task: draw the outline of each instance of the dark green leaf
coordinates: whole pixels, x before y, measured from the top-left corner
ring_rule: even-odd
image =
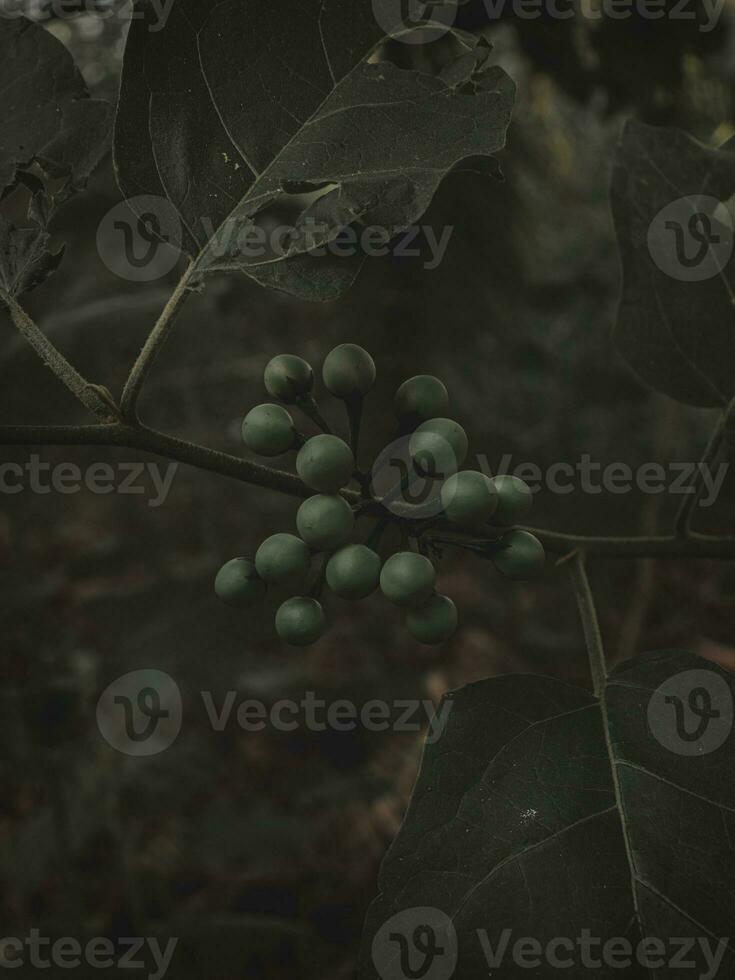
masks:
[[[513,951],[515,942],[528,937],[545,947],[553,939],[577,940],[586,930],[601,943],[620,938],[635,946],[643,938],[664,941],[669,959],[678,951],[671,940],[702,939],[689,956],[698,970],[649,970],[632,954],[630,964],[592,970],[581,961],[581,949],[555,951],[563,959],[573,956],[574,965],[562,971],[567,978],[705,976],[707,951],[722,957],[718,977],[732,976],[733,955],[717,942],[733,936],[735,864],[735,759],[732,733],[734,676],[694,655],[666,651],[628,662],[612,675],[606,689],[606,713],[589,693],[551,679],[531,676],[506,676],[479,682],[447,696],[442,707],[452,706],[443,735],[428,746],[405,822],[381,868],[380,893],[368,913],[361,960],[360,980],[402,980],[409,975],[401,966],[400,946],[411,950],[414,970],[425,961],[413,944],[427,939],[415,930],[430,923],[447,957],[457,951],[456,971],[448,972],[438,956],[430,980],[507,978],[557,975],[541,952],[542,966],[530,971]],[[689,711],[688,693],[702,689],[712,693],[712,706],[721,716],[707,722],[702,738],[688,743],[677,735],[675,698]],[[510,930],[502,962],[492,968],[486,952],[503,950],[504,930]],[[700,716],[689,712],[685,730],[694,735]]]
[[[3,94],[2,135],[0,142],[0,192],[12,184],[17,170],[38,162],[48,174],[58,178],[67,178],[67,191],[82,186],[107,149],[112,116],[111,108],[106,102],[90,99],[83,79],[64,45],[44,29],[24,18],[0,18],[0,90]]]
[[[682,402],[702,406],[718,406],[728,403],[735,393],[735,312],[732,307],[735,272],[732,256],[732,221],[725,203],[735,192],[735,148],[730,144],[718,150],[704,146],[681,131],[632,122],[627,125],[617,153],[611,191],[613,212],[623,265],[623,286],[615,335],[618,348],[637,374],[654,388]],[[705,244],[714,237],[720,239],[713,249]]]
[[[48,248],[51,238],[48,228],[48,221],[53,208],[52,202],[46,194],[43,183],[30,173],[18,172],[18,187],[23,186],[31,193],[27,215],[27,226],[20,228],[0,214],[0,287],[14,297],[30,291],[43,283],[58,267],[64,255],[63,246],[53,253]]]
[[[487,66],[489,47],[481,41],[454,32],[460,54],[438,77],[375,59],[385,34],[372,5],[361,0],[279,0],[257,5],[225,0],[176,0],[163,30],[151,30],[152,8],[138,2],[136,12],[149,18],[133,21],[127,45],[115,139],[115,160],[124,196],[157,195],[173,203],[181,218],[184,244],[202,272],[241,270],[261,282],[314,299],[334,298],[352,281],[362,263],[359,253],[344,259],[318,254],[347,228],[380,226],[389,240],[422,216],[443,177],[465,158],[491,155],[503,147],[514,95],[513,83],[500,69]],[[280,222],[294,230],[287,244],[276,249],[242,248],[244,240]]]
[[[30,291],[43,283],[58,267],[63,257],[64,249],[52,252],[47,249],[50,237],[42,228],[19,229],[0,215],[0,286],[12,296],[17,296]]]

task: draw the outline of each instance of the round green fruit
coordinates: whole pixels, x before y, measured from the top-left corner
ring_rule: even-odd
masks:
[[[439,644],[447,640],[455,633],[458,622],[458,616],[456,606],[450,598],[438,594],[430,597],[426,602],[414,609],[408,611],[406,617],[406,625],[408,630],[414,638],[425,644],[432,645]]]
[[[532,534],[525,531],[510,531],[501,538],[501,549],[492,555],[492,560],[496,567],[502,574],[511,579],[520,580],[535,577],[543,571],[545,563],[545,553],[542,543]]]
[[[493,482],[497,493],[498,505],[493,518],[494,523],[501,526],[506,526],[516,524],[525,518],[531,510],[533,501],[532,491],[524,481],[517,477],[510,475],[503,475],[494,477]]]
[[[333,554],[326,566],[326,580],[329,587],[335,594],[345,599],[357,600],[365,598],[374,592],[380,581],[381,559],[377,553],[364,544],[350,544]]]
[[[293,421],[288,411],[280,405],[270,404],[263,404],[252,409],[245,418],[242,427],[243,441],[248,448],[261,455],[270,457],[283,454],[293,447],[296,437]]]
[[[270,395],[287,404],[294,404],[311,393],[314,382],[313,368],[303,359],[295,355],[283,354],[273,358],[265,368],[264,377],[265,386]]]
[[[417,471],[423,475],[439,478],[445,478],[456,472],[465,460],[468,450],[468,440],[464,429],[455,421],[445,418],[434,418],[421,424],[411,437],[409,443],[409,451]]]
[[[449,397],[446,387],[438,378],[428,375],[418,375],[404,382],[397,391],[394,400],[394,407],[395,413],[399,420],[417,424],[438,417],[446,416],[449,409]]]
[[[333,395],[342,399],[347,399],[364,396],[372,389],[376,378],[375,364],[370,354],[361,347],[353,344],[342,344],[333,349],[326,357],[323,367],[323,380],[326,387]]]
[[[258,573],[263,580],[271,584],[290,585],[301,585],[308,574],[311,560],[311,554],[306,543],[294,535],[286,533],[278,533],[266,539],[261,545],[256,553],[255,564]]]
[[[296,520],[298,532],[313,551],[329,551],[338,549],[348,542],[354,528],[354,515],[349,505],[341,496],[320,494],[305,500],[298,510]]]
[[[423,555],[412,552],[400,552],[390,557],[384,564],[380,577],[380,584],[383,594],[392,602],[400,606],[412,606],[419,605],[428,599],[434,589],[436,581],[436,572],[431,562]]]
[[[242,557],[233,559],[222,566],[217,574],[214,585],[215,591],[220,600],[229,606],[237,608],[244,608],[252,605],[263,599],[266,593],[266,584],[259,576],[255,564],[250,560]]]
[[[326,621],[324,612],[320,603],[316,599],[305,597],[294,597],[285,601],[276,612],[275,624],[278,635],[283,641],[295,646],[305,646],[315,642],[323,635],[326,627]]]
[[[491,518],[497,506],[497,493],[492,480],[479,471],[462,471],[449,477],[442,486],[441,491],[442,506],[447,517],[453,524],[463,528],[479,528]]]
[[[297,471],[302,480],[312,489],[322,494],[334,494],[349,483],[355,469],[355,460],[351,449],[343,440],[336,436],[328,434],[322,434],[309,439],[299,451],[296,462]]]

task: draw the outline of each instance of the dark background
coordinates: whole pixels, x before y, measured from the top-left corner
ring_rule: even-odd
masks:
[[[276,701],[312,690],[326,699],[433,698],[476,677],[532,670],[588,685],[585,653],[566,571],[550,560],[544,578],[529,584],[509,584],[482,560],[447,552],[439,582],[460,608],[461,628],[453,641],[433,650],[407,638],[398,614],[377,596],[357,605],[329,600],[330,632],[308,651],[286,648],[274,637],[272,601],[263,612],[238,613],[216,602],[212,578],[225,559],[253,551],[267,533],[292,529],[297,502],[181,465],[164,506],[150,508],[147,495],[0,495],[1,658],[0,933],[23,938],[33,926],[49,936],[179,936],[170,977],[342,980],[352,977],[364,911],[375,893],[378,864],[399,827],[420,757],[421,733],[244,733],[234,724],[212,732],[199,691]],[[401,380],[416,373],[436,373],[449,385],[453,412],[470,433],[472,452],[545,466],[589,454],[602,464],[697,459],[712,423],[711,413],[687,409],[645,390],[617,356],[610,340],[620,276],[607,195],[612,153],[625,117],[681,127],[716,146],[735,132],[731,18],[727,11],[709,34],[692,21],[489,20],[481,4],[472,3],[461,13],[466,27],[484,31],[520,90],[503,164],[505,184],[466,174],[448,178],[422,223],[455,226],[450,248],[440,268],[426,272],[420,259],[372,259],[345,300],[314,307],[235,278],[219,279],[191,300],[150,381],[141,409],[146,423],[240,455],[239,421],[263,399],[262,368],[276,352],[298,352],[317,367],[334,344],[347,340],[367,347],[377,361],[379,381],[369,401],[364,455],[392,437],[391,395]],[[34,317],[85,376],[117,392],[175,277],[139,286],[113,276],[95,251],[97,225],[119,199],[109,158],[53,227],[69,251],[60,272],[26,302]],[[590,571],[611,661],[651,648],[684,647],[733,666],[733,571],[709,562],[594,562]],[[174,746],[159,755],[139,760],[113,751],[97,730],[94,707],[101,691],[120,674],[139,669],[164,669],[177,681],[184,698],[184,726]],[[670,527],[680,498],[637,494],[555,496],[545,490],[536,495],[533,524],[566,531],[651,533]],[[0,321],[0,402],[3,422],[60,424],[84,421],[80,407],[15,335],[5,315]],[[88,15],[46,24],[72,50],[94,94],[115,98],[125,24]],[[157,461],[114,448],[3,448],[1,458],[26,463],[33,452],[50,464]],[[734,481],[729,478],[719,502],[698,518],[700,527],[732,533]],[[341,426],[340,405],[317,393],[327,416]]]

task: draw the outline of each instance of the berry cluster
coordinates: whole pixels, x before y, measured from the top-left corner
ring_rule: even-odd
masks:
[[[544,549],[536,537],[524,530],[496,531],[523,520],[532,505],[532,494],[526,483],[513,476],[488,477],[477,470],[457,471],[467,458],[468,436],[457,422],[448,418],[449,400],[446,387],[438,378],[422,375],[409,379],[395,392],[394,407],[401,433],[411,433],[408,443],[410,470],[392,494],[376,495],[373,480],[359,472],[355,458],[363,398],[372,388],[377,374],[372,357],[358,345],[342,344],[328,354],[321,373],[326,390],[345,402],[350,423],[350,444],[330,432],[313,399],[314,374],[308,362],[294,355],[280,355],[269,361],[264,374],[265,387],[276,403],[257,405],[246,417],[241,430],[246,447],[267,458],[296,450],[296,471],[303,482],[314,494],[301,504],[296,519],[297,534],[277,533],[260,544],[254,559],[236,558],[223,565],[215,580],[215,593],[228,605],[245,608],[262,600],[270,586],[292,593],[277,609],[275,629],[283,641],[304,647],[320,638],[327,624],[320,598],[324,582],[337,597],[359,601],[379,588],[388,600],[405,610],[407,630],[422,643],[437,644],[451,637],[457,626],[457,608],[451,599],[436,592],[436,571],[430,555],[439,553],[428,532],[438,526],[486,536],[484,544],[498,570],[514,580],[539,574],[544,564]],[[438,487],[436,514],[429,521],[416,509],[413,522],[404,511],[397,516],[390,504],[417,477]],[[393,519],[402,526],[405,536],[414,538],[417,550],[402,550],[383,560],[377,550],[383,528]],[[308,439],[297,430],[289,407],[298,407],[325,431]],[[357,513],[379,518],[366,544],[352,541]],[[309,595],[304,595],[315,555],[322,556],[321,566]],[[353,480],[360,488],[360,494],[342,493]]]

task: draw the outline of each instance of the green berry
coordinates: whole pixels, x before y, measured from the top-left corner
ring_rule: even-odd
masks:
[[[268,583],[287,585],[301,585],[307,576],[310,567],[311,555],[308,547],[304,541],[294,535],[286,533],[278,533],[265,540],[256,552],[255,563],[258,574]]]
[[[350,544],[333,554],[326,566],[326,580],[329,587],[334,593],[342,598],[355,600],[365,598],[374,592],[380,581],[381,559],[377,553],[364,544]]]
[[[351,449],[343,440],[334,435],[322,434],[309,439],[299,451],[296,462],[297,471],[302,480],[312,489],[320,493],[335,494],[349,482],[355,470],[355,460]]]
[[[545,560],[545,553],[542,543],[532,534],[525,531],[510,531],[502,537],[500,543],[502,548],[492,555],[493,562],[498,570],[508,578],[517,580],[528,579],[540,574],[544,570]]]
[[[464,528],[479,528],[489,520],[497,506],[497,496],[495,487],[491,479],[477,471],[462,471],[449,477],[441,488],[441,500],[444,511],[448,519],[454,524]]]
[[[436,594],[430,597],[425,603],[407,612],[406,619],[406,625],[408,630],[414,638],[425,644],[432,645],[439,644],[450,638],[456,631],[458,620],[457,610],[453,601],[448,597]]]
[[[242,435],[245,445],[254,452],[264,456],[276,456],[286,452],[293,447],[296,435],[292,418],[288,411],[280,405],[270,404],[263,404],[252,409],[245,418],[242,427]]]
[[[253,562],[246,558],[235,558],[223,565],[217,574],[214,585],[215,591],[220,600],[229,606],[237,608],[243,608],[253,605],[264,598],[266,591],[266,585],[259,575]]]
[[[520,522],[526,517],[532,508],[533,498],[532,492],[528,485],[521,479],[510,475],[502,475],[494,478],[493,482],[497,491],[498,505],[493,518],[493,523],[502,526],[512,525]]]
[[[442,478],[455,473],[465,460],[468,450],[468,440],[465,431],[457,422],[446,418],[435,418],[421,424],[411,437],[409,444],[409,450],[417,470],[420,474]]]
[[[375,383],[376,371],[374,361],[368,352],[355,344],[342,344],[333,349],[326,357],[323,367],[323,379],[326,387],[334,396],[345,399],[363,396],[369,392]]]
[[[281,639],[294,646],[305,646],[315,642],[323,635],[326,625],[325,615],[321,605],[316,599],[305,597],[294,597],[285,601],[278,609],[275,620],[276,630]]]
[[[416,424],[438,417],[446,416],[449,409],[449,397],[446,387],[438,378],[428,375],[418,375],[404,382],[397,391],[394,400],[394,409],[397,419]]]
[[[296,519],[297,528],[304,541],[315,551],[330,551],[340,548],[348,542],[354,528],[354,515],[349,505],[341,496],[320,494],[307,499],[299,508]]]
[[[419,605],[429,598],[435,588],[436,576],[435,570],[429,559],[420,554],[412,552],[399,552],[387,560],[383,567],[380,577],[380,584],[383,594],[392,602],[400,606],[410,606]]]
[[[311,392],[314,382],[313,368],[303,359],[295,355],[283,354],[275,357],[266,366],[264,374],[264,383],[269,394],[280,401],[290,404],[294,404]]]

